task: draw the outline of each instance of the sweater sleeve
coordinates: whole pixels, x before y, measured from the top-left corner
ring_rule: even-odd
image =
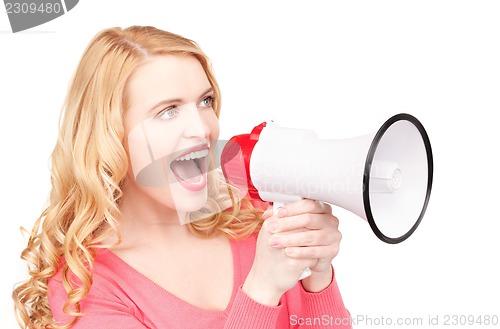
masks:
[[[344,305],[335,277],[334,271],[332,266],[332,280],[329,286],[319,292],[315,293],[307,292],[300,283],[292,290],[287,293],[287,300],[289,311],[290,328],[299,328],[318,329],[323,328],[348,329],[352,328],[350,314]]]
[[[277,320],[283,306],[281,304],[277,306],[273,307],[261,304],[255,301],[251,298],[243,291],[241,286],[240,286],[234,299],[233,304],[229,312],[227,320],[223,329],[251,329],[255,328],[264,329],[276,329]]]
[[[278,306],[272,307],[260,304],[249,297],[240,287],[230,310],[224,329],[248,329],[252,328],[267,329],[281,329],[285,328],[302,329],[321,329],[325,328],[332,329],[352,329],[350,314],[343,304],[342,298],[334,276],[332,276],[332,280],[328,287],[320,292],[315,293],[307,292],[302,286],[300,282],[282,297]],[[285,313],[287,317],[282,316]]]

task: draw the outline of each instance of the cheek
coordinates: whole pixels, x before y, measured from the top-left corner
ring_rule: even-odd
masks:
[[[166,158],[170,158],[176,150],[178,139],[174,136],[180,136],[179,128],[174,125],[167,125],[163,122],[150,121],[146,121],[134,127],[129,133],[128,138],[129,157],[134,173],[136,174],[146,166],[156,161]]]
[[[171,157],[175,151],[176,141],[172,137],[174,127],[166,129],[164,124],[160,124],[155,122],[143,122],[135,127],[129,132],[127,140],[128,142],[128,155],[131,169],[129,173],[138,184],[143,187],[163,187],[168,185],[168,168],[164,166],[171,161]]]
[[[210,128],[210,140],[212,140],[214,141],[218,139],[220,131],[219,120],[216,115],[215,112],[211,111],[208,117],[207,121]]]
[[[181,127],[174,124],[169,124],[169,122],[153,121],[148,124],[143,125],[144,134],[148,141],[148,150],[151,154],[152,158],[156,160],[164,158],[171,159],[177,149],[180,137],[182,133]]]
[[[141,125],[138,125],[131,130],[128,135],[126,140],[127,142],[127,150],[130,164],[134,177],[137,177],[138,173],[154,161],[154,159],[149,151],[148,141],[146,136],[144,133]]]

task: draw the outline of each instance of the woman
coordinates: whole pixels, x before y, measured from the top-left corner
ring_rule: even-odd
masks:
[[[68,92],[58,140],[52,156],[52,187],[49,205],[35,224],[27,247],[21,256],[31,264],[29,280],[18,285],[13,294],[20,324],[25,328],[282,328],[349,328],[349,314],[344,306],[334,278],[331,262],[336,255],[341,237],[336,219],[328,205],[308,200],[287,204],[275,216],[222,181],[219,171],[207,167],[208,152],[218,136],[218,118],[220,111],[220,92],[208,60],[194,41],[155,28],[134,26],[126,29],[114,28],[102,31],[93,39],[83,55]],[[313,271],[310,276],[298,282],[299,275],[308,267]]]

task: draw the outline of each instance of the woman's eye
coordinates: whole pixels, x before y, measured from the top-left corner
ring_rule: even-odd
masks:
[[[211,107],[213,103],[213,96],[209,96],[205,98],[204,98],[200,104],[203,107]]]
[[[157,115],[157,117],[163,120],[169,120],[173,118],[178,115],[179,111],[180,110],[176,107],[171,107],[164,110]]]

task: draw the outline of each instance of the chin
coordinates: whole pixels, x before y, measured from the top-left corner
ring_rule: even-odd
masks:
[[[208,194],[206,186],[200,190],[194,191],[190,191],[185,189],[180,183],[175,183],[171,185],[173,208],[179,212],[183,212],[184,213],[197,211],[204,207],[207,201]]]

